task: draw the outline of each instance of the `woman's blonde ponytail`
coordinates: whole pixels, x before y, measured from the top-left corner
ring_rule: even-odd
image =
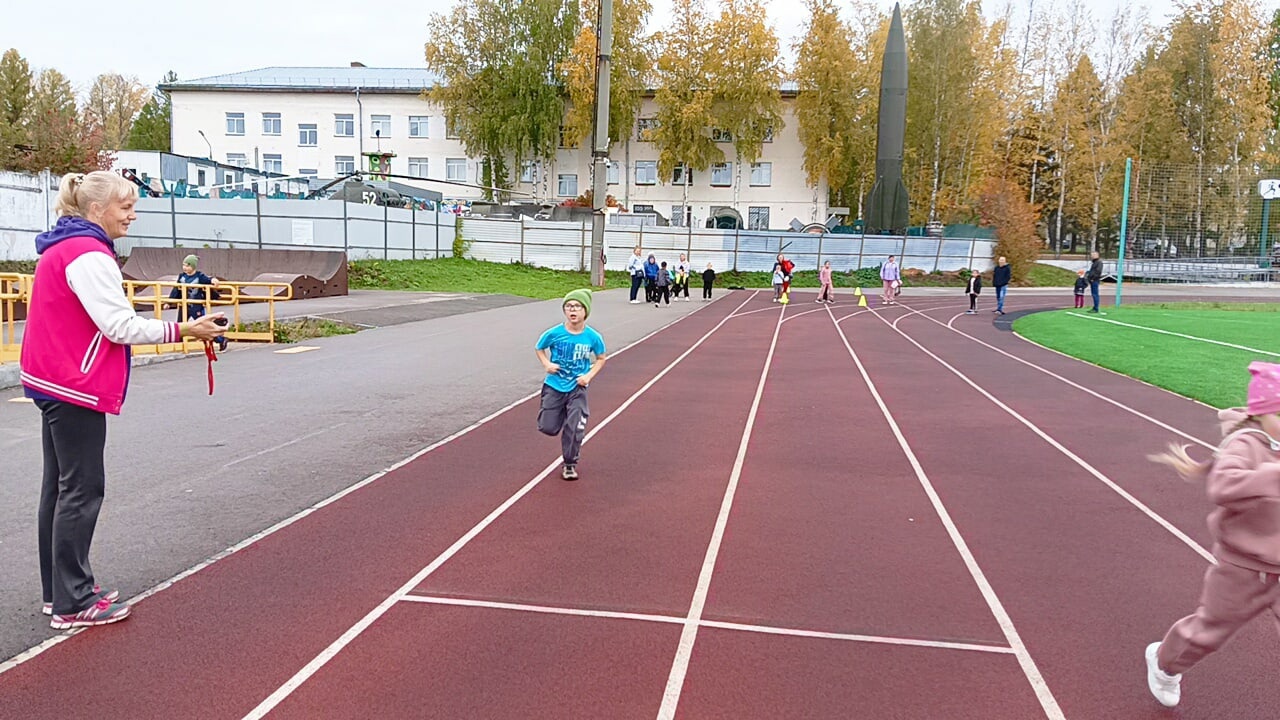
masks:
[[[84,173],[69,173],[64,175],[60,183],[55,209],[59,216],[76,216],[83,217],[78,200],[79,190],[85,177]]]

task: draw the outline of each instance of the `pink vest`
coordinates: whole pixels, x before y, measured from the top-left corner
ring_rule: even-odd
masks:
[[[66,280],[66,266],[85,253],[100,252],[115,257],[99,239],[82,235],[58,242],[43,253],[36,270],[20,356],[21,378],[24,387],[43,395],[102,412],[119,415],[129,379],[130,353],[128,346],[115,344],[104,337]]]

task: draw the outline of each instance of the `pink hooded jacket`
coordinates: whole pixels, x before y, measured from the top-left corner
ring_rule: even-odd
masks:
[[[1207,472],[1206,485],[1208,496],[1218,507],[1209,515],[1208,524],[1216,542],[1213,550],[1216,557],[1241,567],[1271,574],[1280,574],[1280,438],[1271,438],[1240,408],[1219,411],[1219,418],[1225,438]]]

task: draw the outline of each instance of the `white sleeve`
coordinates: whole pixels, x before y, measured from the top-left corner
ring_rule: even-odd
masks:
[[[129,303],[122,289],[123,277],[115,261],[105,253],[87,252],[73,260],[66,268],[65,275],[68,284],[105,338],[114,343],[124,345],[178,342],[181,338],[178,323],[149,318],[140,317]]]

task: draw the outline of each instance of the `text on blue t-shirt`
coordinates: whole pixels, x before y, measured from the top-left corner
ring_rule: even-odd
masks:
[[[573,334],[562,324],[551,328],[542,334],[536,345],[537,350],[549,349],[550,361],[560,367],[558,373],[546,375],[545,383],[560,392],[571,392],[577,385],[577,378],[585,374],[590,370],[593,355],[597,356],[605,354],[606,350],[602,336],[588,325],[581,333]]]

